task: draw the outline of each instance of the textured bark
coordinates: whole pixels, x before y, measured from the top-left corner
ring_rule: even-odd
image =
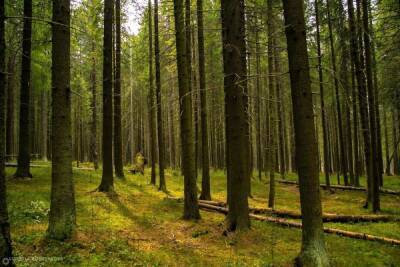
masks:
[[[7,266],[14,266],[12,259],[12,250],[10,228],[8,214],[6,191],[6,178],[5,167],[6,157],[5,153],[6,145],[5,143],[6,139],[6,97],[7,93],[6,84],[6,71],[5,54],[6,50],[5,37],[5,1],[0,2],[0,263],[3,267],[4,262],[9,261],[11,263]]]
[[[256,97],[255,101],[256,117],[256,143],[257,161],[258,177],[260,181],[262,178],[262,158],[261,149],[262,151],[261,142],[261,90],[260,77],[261,73],[260,68],[260,49],[259,30],[257,24],[255,27],[256,48],[255,52],[256,60]],[[249,77],[251,77],[250,68],[251,65],[249,61]],[[256,18],[256,23],[258,23],[257,16]]]
[[[336,56],[333,38],[331,11],[330,2],[333,0],[327,0],[328,23],[329,33],[330,46],[331,56],[331,61],[334,78],[334,83],[336,103],[336,109],[338,120],[338,130],[339,134],[338,136],[338,140],[340,155],[339,154],[340,160],[340,171],[344,178],[344,185],[348,185],[347,161],[345,149],[343,127],[342,115],[340,103],[339,87],[339,83],[338,74],[336,70]]]
[[[319,176],[318,169],[316,140],[314,128],[314,120],[312,104],[311,84],[310,79],[304,13],[303,1],[299,0],[284,0],[283,2],[288,51],[290,79],[291,84],[295,135],[296,149],[296,166],[298,170],[300,187],[300,197],[303,228],[302,229],[302,247],[301,252],[296,261],[300,266],[329,266],[329,262],[324,243],[322,217],[322,210],[319,187]]]
[[[6,158],[11,159],[14,152],[14,136],[15,130],[14,124],[15,118],[14,111],[15,93],[15,89],[16,83],[15,85],[16,68],[15,55],[13,55],[8,57],[7,68],[8,75],[7,76],[7,96],[6,129]]]
[[[356,31],[356,24],[354,12],[354,8],[353,1],[348,0],[349,25],[351,40],[351,54],[352,60],[354,64],[357,81],[358,97],[360,113],[361,124],[364,143],[364,151],[365,165],[367,172],[368,187],[370,188],[370,181],[372,181],[374,174],[373,162],[373,158],[371,148],[371,141],[369,124],[369,120],[368,107],[366,86],[365,81],[365,77],[362,70],[363,70],[364,64],[363,65],[364,58],[363,53],[359,50],[361,50],[360,42],[356,39],[360,37],[361,33]],[[367,195],[366,207],[368,205],[368,201],[370,198],[370,190]]]
[[[319,12],[320,0],[315,0],[315,6],[316,28],[317,54],[318,56],[318,74],[319,82],[320,96],[321,116],[323,135],[323,150],[324,164],[325,182],[329,188],[330,182],[330,159],[328,145],[328,137],[326,117],[324,93],[324,85],[322,63],[321,43],[320,38],[320,16]]]
[[[270,146],[269,153],[270,154],[269,159],[270,168],[269,169],[269,186],[268,205],[269,209],[274,207],[275,197],[275,179],[276,157],[275,158],[277,144],[276,139],[276,105],[275,84],[276,82],[274,70],[275,70],[274,61],[274,39],[273,41],[274,28],[272,0],[267,0],[268,33],[268,73],[269,79],[268,81],[269,99],[272,99],[266,104],[270,106],[269,107],[270,132],[269,136],[270,140],[269,145]]]
[[[30,105],[31,83],[31,57],[32,19],[32,0],[24,0],[24,12],[22,46],[22,54],[20,92],[20,107],[19,130],[19,139],[18,162],[18,166],[14,176],[17,178],[31,178],[30,168],[31,138],[31,129],[29,121],[30,119]]]
[[[159,190],[166,192],[167,190],[164,172],[165,158],[164,145],[163,122],[162,112],[161,93],[161,79],[160,58],[159,39],[158,4],[158,0],[154,0],[154,39],[155,63],[156,85],[156,100],[157,122],[158,148],[159,168],[159,173],[160,179]]]
[[[114,163],[115,173],[116,177],[120,178],[124,178],[123,166],[122,151],[122,133],[121,110],[121,0],[115,0],[115,39],[115,62],[114,95],[114,137]]]
[[[206,80],[205,71],[205,61],[203,23],[203,0],[197,0],[197,6],[198,42],[199,66],[199,73],[200,95],[200,105],[201,127],[202,163],[202,187],[201,192],[200,199],[205,200],[210,200],[211,198],[210,182],[209,161],[208,138],[207,106]]]
[[[353,149],[354,157],[354,186],[360,186],[359,175],[360,177],[360,163],[359,150],[358,146],[360,145],[359,139],[358,126],[358,119],[357,98],[357,90],[355,78],[355,68],[354,63],[352,58],[351,60],[351,66],[352,88],[352,98],[353,120],[353,135],[354,151]]]
[[[248,214],[248,189],[250,176],[249,169],[249,156],[248,133],[249,129],[247,111],[247,95],[244,94],[247,92],[246,71],[247,73],[246,60],[245,29],[244,6],[244,0],[232,0],[234,1],[222,0],[221,5],[222,31],[223,43],[224,88],[225,96],[225,115],[226,149],[226,162],[228,181],[230,189],[228,191],[229,196],[228,199],[229,211],[227,217],[227,231],[245,230],[250,227],[250,222]]]
[[[186,48],[187,42],[185,34],[185,30],[184,9],[183,0],[174,0],[175,33],[176,41],[176,51],[178,75],[179,94],[180,104],[180,120],[181,142],[182,168],[184,179],[184,210],[183,219],[199,219],[200,217],[197,196],[197,194],[195,160],[194,136],[192,110],[192,102],[190,86],[189,70],[187,60]]]
[[[92,96],[91,99],[91,124],[90,143],[91,159],[94,165],[94,169],[97,170],[98,168],[98,159],[97,136],[97,92],[96,63],[95,48],[95,44],[93,41],[92,46],[92,67],[90,75],[91,87]]]
[[[113,98],[112,93],[113,71],[112,66],[113,36],[113,28],[114,0],[104,0],[104,33],[103,56],[103,125],[102,146],[103,170],[101,183],[98,190],[102,192],[108,192],[113,191],[113,154],[112,156],[113,128]]]
[[[368,92],[369,118],[371,138],[371,148],[373,168],[373,174],[372,178],[370,182],[371,190],[370,188],[371,193],[372,209],[374,213],[380,210],[379,186],[382,179],[382,172],[380,171],[379,158],[379,154],[377,132],[377,128],[375,96],[374,84],[373,83],[372,66],[371,43],[370,38],[371,34],[369,28],[368,5],[368,0],[362,0],[362,6],[364,37],[363,35],[365,54],[365,68]]]
[[[74,188],[72,174],[72,151],[71,122],[71,100],[70,75],[70,0],[53,0],[53,21],[57,23],[52,24],[52,149],[52,175],[51,198],[49,218],[48,237],[59,240],[64,240],[72,237],[74,231],[76,220]]]
[[[153,80],[154,82],[153,65],[153,52],[152,19],[153,19],[152,12],[152,7],[151,0],[149,0],[148,3],[148,21],[149,43],[149,88],[148,103],[150,112],[149,117],[150,142],[151,162],[151,179],[150,183],[155,186],[156,182],[156,161],[157,157],[156,152],[157,154],[156,145],[156,124],[155,120],[156,116],[154,98],[154,87]]]

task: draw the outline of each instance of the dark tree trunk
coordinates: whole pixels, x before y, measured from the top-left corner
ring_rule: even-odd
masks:
[[[6,50],[5,37],[5,1],[1,1],[0,6],[0,108],[1,106],[0,113],[0,266],[14,266],[12,259],[12,250],[10,228],[8,214],[6,191],[6,178],[5,167],[6,157],[5,152],[6,148],[5,144],[6,138],[6,128],[5,130],[6,122],[6,116],[5,112],[7,91],[6,90],[6,71],[5,54]],[[10,264],[5,264],[6,262],[10,262]]]
[[[94,169],[97,170],[98,168],[98,159],[97,136],[97,85],[96,70],[97,66],[96,65],[95,46],[95,42],[93,42],[92,45],[92,54],[93,52],[92,61],[92,67],[90,75],[91,85],[91,90],[92,94],[91,101],[91,112],[92,110],[91,116],[92,114],[91,123],[90,145],[91,155],[91,159],[94,165]]]
[[[182,170],[184,178],[184,210],[183,219],[199,219],[200,217],[197,196],[196,175],[194,137],[192,110],[192,99],[191,97],[189,71],[186,52],[187,38],[186,40],[185,30],[184,7],[183,0],[174,0],[175,33],[176,39],[176,51],[178,75],[180,106],[180,119],[181,141]]]
[[[228,199],[229,211],[227,217],[227,227],[228,231],[245,230],[250,227],[250,223],[248,213],[248,189],[250,176],[249,169],[249,148],[247,135],[249,130],[247,110],[247,101],[246,63],[245,27],[244,4],[244,0],[222,0],[221,7],[223,45],[224,78],[226,133],[226,163],[229,187],[228,193],[229,195]]]
[[[122,140],[121,105],[121,0],[115,0],[115,27],[116,31],[115,50],[115,67],[114,100],[114,161],[115,175],[119,178],[124,178],[123,166],[122,151]]]
[[[323,135],[323,151],[324,163],[325,183],[329,189],[330,183],[330,159],[328,145],[328,137],[326,117],[324,93],[323,73],[322,64],[321,42],[320,39],[320,17],[319,10],[320,0],[315,0],[315,5],[316,27],[316,31],[318,62],[318,74],[319,80],[320,98],[321,112],[321,116]]]
[[[52,175],[51,198],[48,232],[49,237],[58,240],[64,240],[72,237],[74,231],[76,220],[74,188],[72,174],[72,152],[71,123],[71,99],[70,74],[70,0],[53,0],[53,21],[57,23],[52,24]]]
[[[205,64],[204,39],[203,18],[203,0],[197,0],[197,13],[198,35],[198,42],[199,64],[199,72],[200,94],[200,104],[201,126],[202,160],[202,187],[201,192],[200,199],[205,200],[211,200],[210,180],[209,163],[208,138],[207,113],[207,100],[206,87]]]
[[[276,98],[275,91],[275,87],[276,79],[274,71],[274,39],[273,35],[274,33],[273,8],[272,4],[272,0],[267,1],[268,36],[268,78],[269,76],[268,85],[269,96],[270,102],[269,100],[267,104],[269,107],[270,132],[269,137],[270,138],[269,147],[270,147],[269,152],[270,156],[269,157],[269,183],[268,208],[274,208],[275,196],[275,171],[276,159],[275,155],[277,142],[276,141],[276,106],[275,102]]]
[[[384,128],[385,146],[385,156],[386,162],[385,175],[390,176],[391,176],[391,170],[390,165],[391,167],[390,160],[389,142],[388,137],[388,128],[386,112],[383,113],[384,121]]]
[[[161,93],[161,81],[160,56],[159,39],[159,35],[158,0],[154,0],[154,35],[155,41],[154,45],[155,57],[155,63],[156,85],[156,100],[157,122],[158,148],[159,168],[159,173],[160,179],[159,190],[166,192],[167,190],[164,172],[165,157],[164,154],[164,145],[163,122],[162,112]]]
[[[113,157],[112,153],[113,133],[113,95],[112,97],[113,69],[112,57],[113,51],[113,28],[114,0],[104,0],[104,34],[103,57],[103,125],[102,146],[103,170],[101,183],[98,190],[102,192],[108,192],[113,191]]]
[[[369,120],[368,107],[366,86],[365,81],[365,77],[363,72],[364,64],[364,57],[362,51],[361,53],[362,48],[359,41],[357,43],[357,38],[361,38],[361,32],[357,33],[356,28],[356,24],[354,12],[354,6],[352,0],[348,0],[349,25],[351,40],[351,56],[354,63],[357,81],[359,106],[362,131],[364,142],[364,151],[365,165],[367,173],[368,188],[371,188],[370,181],[372,181],[374,175],[373,158],[371,148],[371,141],[369,124]],[[366,207],[368,206],[368,202],[370,199],[370,194],[371,190],[368,190],[367,196]]]
[[[329,262],[324,243],[322,217],[322,210],[319,187],[319,174],[318,169],[316,140],[314,128],[314,120],[308,57],[304,13],[303,1],[299,0],[284,0],[283,2],[288,51],[290,79],[291,83],[296,149],[296,166],[298,170],[300,187],[300,195],[302,219],[302,247],[301,252],[296,261],[302,266],[329,266]]]
[[[377,125],[376,114],[375,93],[373,81],[372,68],[371,43],[370,38],[371,34],[369,29],[368,6],[368,0],[361,0],[362,2],[363,25],[364,33],[365,64],[366,80],[367,80],[368,96],[370,126],[371,140],[371,148],[373,168],[373,175],[370,183],[371,187],[371,193],[372,209],[374,213],[380,210],[380,206],[379,189],[381,178],[382,173],[379,166],[379,152],[377,138]]]
[[[6,159],[11,160],[14,152],[14,115],[15,87],[15,74],[16,70],[15,61],[15,55],[8,57],[7,68],[8,75],[7,76],[7,110],[6,117],[7,115],[6,122]]]
[[[339,87],[339,83],[338,74],[336,70],[336,56],[333,38],[331,11],[330,2],[333,0],[328,0],[327,3],[328,21],[329,35],[331,55],[331,59],[332,67],[334,78],[334,83],[336,103],[336,110],[338,118],[338,130],[339,134],[338,139],[340,158],[340,171],[344,178],[344,185],[348,185],[347,161],[345,149],[342,116],[340,102]]]
[[[148,103],[150,112],[149,117],[150,142],[151,162],[151,179],[150,183],[153,185],[156,185],[156,161],[157,157],[156,142],[156,125],[155,118],[156,116],[154,98],[154,87],[153,82],[154,78],[153,73],[153,53],[152,20],[153,18],[152,13],[152,9],[151,0],[148,0],[148,8],[149,16],[148,20],[149,42],[149,88]]]
[[[31,83],[31,48],[32,26],[32,0],[24,0],[24,10],[22,50],[22,56],[20,94],[20,107],[19,130],[19,141],[18,162],[18,166],[14,176],[17,178],[31,178],[32,176],[30,172],[30,159],[31,137],[30,139],[31,130],[29,121],[30,119],[30,105]]]
[[[354,153],[354,186],[360,186],[360,180],[359,182],[360,172],[360,164],[359,149],[360,141],[359,143],[358,122],[358,118],[357,97],[357,90],[355,76],[355,68],[354,63],[352,58],[351,60],[351,64],[352,86],[352,97],[353,119],[353,131]]]

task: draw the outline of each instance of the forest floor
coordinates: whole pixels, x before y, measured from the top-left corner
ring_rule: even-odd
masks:
[[[166,170],[166,174],[169,197],[149,184],[150,171],[146,169],[146,176],[126,174],[126,180],[115,180],[116,195],[108,196],[102,193],[92,192],[100,183],[101,171],[74,169],[74,175],[76,194],[77,226],[77,236],[65,243],[45,240],[50,194],[50,166],[40,168],[32,168],[33,179],[29,181],[8,180],[8,198],[15,256],[19,258],[18,266],[210,266],[291,266],[301,246],[301,233],[300,229],[286,228],[271,223],[252,221],[252,227],[250,231],[224,236],[224,216],[216,213],[201,211],[202,219],[197,222],[183,221],[181,217],[184,204],[172,198],[182,197],[183,187],[183,179],[179,171]],[[329,234],[325,234],[328,252],[333,266],[400,266],[400,248],[376,242],[353,239]],[[354,215],[371,213],[362,208],[365,193],[337,190],[334,194],[322,190],[323,212]],[[328,227],[400,239],[400,222],[375,222],[371,223],[325,223]],[[296,186],[277,183],[276,200],[276,208],[281,209],[299,211],[299,192]],[[254,198],[250,200],[250,207],[266,207],[266,200],[268,189],[267,179],[260,181],[254,177],[252,181],[252,193]],[[224,201],[226,189],[225,173],[216,170],[212,175],[212,200]],[[381,195],[382,214],[390,214],[400,218],[400,196]],[[385,177],[385,188],[396,190],[400,190],[400,177]],[[7,168],[8,176],[16,169]],[[287,179],[295,179],[295,175],[289,175]]]

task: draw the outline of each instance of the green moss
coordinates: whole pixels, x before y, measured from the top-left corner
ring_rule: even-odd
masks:
[[[225,236],[221,235],[225,228],[224,215],[201,211],[202,219],[198,222],[182,221],[183,203],[172,199],[183,197],[183,179],[179,171],[167,169],[166,174],[169,196],[150,185],[150,171],[146,170],[145,176],[127,174],[125,180],[115,180],[116,197],[93,191],[100,183],[101,171],[74,170],[77,218],[76,237],[66,242],[49,241],[45,239],[48,219],[46,212],[49,206],[50,194],[50,167],[44,168],[32,168],[34,179],[30,181],[21,181],[9,180],[8,185],[8,195],[13,242],[16,255],[23,257],[41,256],[46,257],[63,257],[59,262],[25,262],[18,266],[291,266],[301,247],[301,231],[297,229],[282,228],[274,224],[252,221],[251,231]],[[330,235],[325,235],[327,252],[332,266],[398,266],[400,262],[400,248],[378,243]],[[334,195],[321,190],[324,212],[351,214],[367,214],[371,211],[363,209],[362,205],[365,195],[361,192],[337,191]],[[325,226],[400,239],[400,225],[395,222],[382,223],[342,224],[330,223]],[[276,184],[276,208],[299,211],[299,195],[297,186]],[[250,206],[265,207],[268,188],[267,180],[252,179],[252,191],[254,198],[250,200]],[[211,173],[212,193],[214,200],[225,201],[226,195],[226,179],[223,171],[215,171]],[[389,213],[400,218],[400,198],[396,196],[382,196],[382,208],[385,213]],[[398,186],[399,177],[386,177],[385,186],[389,188]],[[7,174],[13,174],[13,169],[7,169]],[[289,175],[289,179],[294,179],[294,175]]]

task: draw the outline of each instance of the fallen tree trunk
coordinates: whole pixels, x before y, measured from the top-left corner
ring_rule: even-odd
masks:
[[[366,188],[362,187],[349,186],[335,185],[330,185],[330,188],[335,189],[345,190],[360,191],[366,191]],[[400,191],[397,191],[388,189],[380,188],[380,193],[385,194],[396,195],[400,195]],[[280,183],[285,184],[298,185],[298,182],[294,181],[282,180],[276,180]],[[325,184],[320,184],[321,187],[325,189],[327,188],[327,185]]]
[[[323,221],[326,222],[381,222],[396,221],[397,219],[396,217],[388,215],[343,215],[324,213],[323,216]],[[301,213],[293,211],[285,210],[276,210],[269,208],[249,208],[250,213],[257,214],[263,214],[268,213],[273,214],[280,217],[284,217],[294,219],[302,219]],[[211,201],[203,200],[199,200],[200,203],[208,204],[220,207],[226,207],[226,203],[222,202]]]
[[[400,240],[393,239],[371,235],[363,233],[360,233],[331,228],[324,227],[324,232],[334,234],[351,238],[366,240],[371,241],[376,241],[388,244],[400,246]],[[269,222],[288,227],[298,228],[301,229],[303,224],[296,222],[291,222],[284,219],[279,218],[267,217],[262,216],[253,214],[249,214],[249,217],[256,220],[261,221]],[[204,210],[226,214],[228,213],[228,209],[223,207],[215,206],[199,202],[199,207]]]

